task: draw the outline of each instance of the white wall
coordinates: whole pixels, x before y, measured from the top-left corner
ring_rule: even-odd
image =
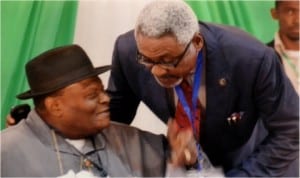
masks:
[[[111,59],[113,47],[115,40],[118,35],[128,31],[134,27],[135,21],[139,12],[145,4],[152,0],[79,0],[79,5],[74,43],[81,45],[85,49],[92,60],[95,66],[111,64]],[[142,102],[136,116],[132,124],[132,125],[158,134],[162,133],[166,134],[166,127]],[[105,84],[108,82],[109,73],[100,76]]]

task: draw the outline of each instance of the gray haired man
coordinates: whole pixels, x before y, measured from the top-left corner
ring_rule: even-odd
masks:
[[[142,101],[165,123],[170,117],[174,118],[182,129],[193,128],[195,137],[214,166],[222,166],[227,176],[248,177],[257,177],[298,176],[299,144],[299,97],[281,67],[278,57],[274,51],[239,29],[227,26],[198,22],[196,16],[188,5],[182,1],[155,1],[148,4],[141,12],[137,20],[135,29],[119,36],[116,41],[113,56],[111,73],[108,90],[111,97],[111,119],[130,124],[133,119],[138,105]],[[189,97],[183,96],[184,82],[192,86],[192,103],[188,104]]]

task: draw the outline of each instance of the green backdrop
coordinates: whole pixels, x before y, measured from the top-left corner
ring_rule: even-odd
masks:
[[[77,1],[67,1],[63,2],[59,1],[1,1],[1,122],[1,128],[5,128],[5,118],[12,106],[24,102],[29,102],[29,100],[23,101],[17,100],[15,96],[24,91],[28,90],[28,85],[26,80],[24,67],[27,61],[41,52],[56,46],[72,43],[74,34],[75,23],[77,8]]]
[[[24,67],[27,61],[41,52],[53,47],[71,43],[73,40],[78,2],[74,1],[1,1],[1,97],[1,129],[5,128],[5,118],[11,107],[19,103],[30,102],[17,100],[15,96],[21,92],[28,90],[25,74]],[[276,29],[276,23],[272,20],[269,12],[274,3],[273,1],[214,1],[210,0],[196,1],[191,1],[187,0],[187,2],[196,13],[198,18],[204,21],[233,25],[245,30],[254,35],[263,42],[271,40]]]
[[[259,0],[253,1],[254,0],[248,1],[242,0],[228,1],[204,0],[206,1],[185,0],[192,8],[196,14],[199,20],[200,19],[203,21],[213,22],[217,23],[230,25],[238,27],[250,33],[265,43],[272,39],[276,30],[276,23],[272,19],[270,14],[270,10],[274,5],[274,0],[263,1]]]

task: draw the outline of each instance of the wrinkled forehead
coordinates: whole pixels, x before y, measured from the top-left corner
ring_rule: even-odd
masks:
[[[174,49],[176,53],[177,49],[181,49],[183,45],[179,44],[175,36],[167,35],[158,38],[156,37],[150,37],[142,35],[137,35],[136,39],[137,47],[140,53],[141,52],[147,52],[154,53],[163,51],[167,50],[168,51],[174,51]]]
[[[102,80],[97,76],[93,76],[95,77],[91,77],[80,81],[79,84],[83,86],[84,87],[86,87],[93,84],[101,84],[102,86]]]
[[[66,91],[68,92],[76,88],[77,89],[81,89],[81,91],[83,91],[87,88],[93,87],[93,86],[97,87],[99,86],[103,88],[103,85],[101,79],[97,76],[93,76],[95,77],[92,77],[85,79],[82,80],[74,83],[60,90],[60,92],[66,92]]]

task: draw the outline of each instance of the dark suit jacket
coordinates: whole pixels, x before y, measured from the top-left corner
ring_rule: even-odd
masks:
[[[274,49],[279,58],[281,63],[283,63],[282,60],[282,59],[275,49],[274,47],[275,43],[274,45],[274,40],[271,41],[266,44],[266,45]]]
[[[274,48],[274,40],[271,41],[266,44],[266,45],[270,47]]]
[[[201,121],[201,145],[213,164],[223,166],[227,176],[298,176],[299,128],[299,98],[288,79],[283,72],[277,56],[273,50],[238,29],[226,26],[200,23],[201,33],[204,37],[206,49],[206,116]],[[155,80],[149,71],[136,61],[136,44],[132,30],[120,36],[116,41],[112,61],[113,66],[110,77],[108,91],[111,96],[111,116],[113,120],[129,124],[134,119],[139,102],[144,102],[162,121],[166,122],[168,118],[174,116],[174,104],[172,91],[161,87]],[[244,114],[241,120],[234,124],[228,124],[227,119],[233,112],[243,112]],[[294,160],[296,168],[286,171]],[[220,79],[226,79],[225,85],[218,84]]]

